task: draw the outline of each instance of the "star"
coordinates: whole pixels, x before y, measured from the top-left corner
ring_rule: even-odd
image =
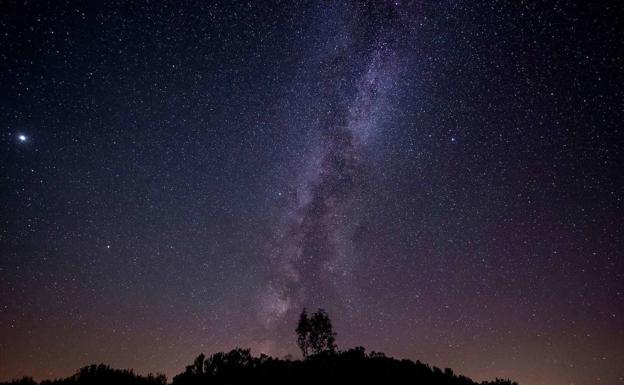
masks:
[[[21,142],[26,142],[28,139],[29,138],[25,135],[22,134],[18,135],[18,140]]]

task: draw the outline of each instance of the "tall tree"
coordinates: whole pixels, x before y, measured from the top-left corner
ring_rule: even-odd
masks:
[[[325,352],[335,352],[336,349],[335,338],[331,321],[328,315],[323,309],[319,309],[309,317],[305,308],[304,308],[300,316],[296,330],[297,336],[297,343],[302,352],[304,358],[306,358],[311,354],[317,354]]]
[[[304,358],[308,358],[309,348],[310,326],[310,321],[308,317],[306,309],[304,308],[299,318],[298,324],[296,329],[297,337],[297,343],[301,351]]]
[[[334,333],[331,321],[327,313],[321,308],[310,317],[309,324],[310,329],[309,336],[309,344],[312,351],[315,354],[326,352],[334,353],[336,349],[335,339],[336,333]]]

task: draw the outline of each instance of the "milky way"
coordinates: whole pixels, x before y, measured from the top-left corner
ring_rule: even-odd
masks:
[[[365,147],[380,134],[379,115],[387,101],[387,94],[396,80],[396,52],[393,47],[396,36],[380,28],[368,32],[367,45],[356,47],[362,37],[355,35],[362,27],[357,20],[366,20],[367,7],[357,10],[344,5],[345,20],[356,21],[345,28],[343,40],[349,41],[342,47],[333,47],[334,52],[321,63],[323,78],[318,84],[323,101],[314,124],[315,142],[306,150],[302,170],[294,172],[296,184],[291,205],[285,213],[283,229],[279,229],[274,247],[270,251],[270,261],[274,272],[260,302],[260,314],[269,329],[290,311],[300,312],[303,307],[322,307],[333,306],[336,310],[343,306],[351,308],[353,299],[350,295],[350,282],[354,273],[352,266],[359,258],[354,251],[353,234],[358,225],[358,212],[366,208],[356,199],[369,166]],[[388,23],[398,22],[391,5],[383,10],[389,13]]]
[[[622,128],[622,6],[618,2],[436,1],[396,1],[104,2],[4,2],[0,20],[0,362],[0,380],[31,374],[38,379],[66,376],[82,365],[103,362],[142,373],[163,371],[171,378],[198,355],[242,347],[279,356],[299,357],[294,330],[301,308],[328,310],[341,349],[358,346],[447,368],[479,380],[508,376],[524,385],[621,383],[624,364],[624,208]]]

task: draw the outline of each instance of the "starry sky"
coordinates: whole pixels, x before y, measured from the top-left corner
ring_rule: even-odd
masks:
[[[297,354],[294,327],[301,308],[325,308],[332,317],[340,348],[359,346],[452,369],[479,380],[508,376],[524,385],[624,383],[624,194],[622,130],[623,110],[622,6],[616,2],[528,1],[391,1],[163,2],[0,1],[0,381],[28,374],[39,379],[71,375],[79,366],[100,362],[146,372],[179,373],[199,352],[211,353],[239,346],[281,357]]]

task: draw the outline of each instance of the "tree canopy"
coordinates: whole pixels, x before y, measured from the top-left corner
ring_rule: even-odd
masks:
[[[327,313],[323,309],[319,309],[309,317],[305,308],[304,308],[300,316],[296,330],[297,336],[297,343],[301,351],[304,358],[308,358],[310,354],[316,355],[326,353],[334,353],[336,349],[335,338],[336,334],[333,330],[332,323]]]

